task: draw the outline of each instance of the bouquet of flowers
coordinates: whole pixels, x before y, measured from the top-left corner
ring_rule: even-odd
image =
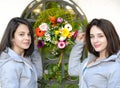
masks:
[[[38,45],[37,43],[39,49],[43,54],[43,58],[48,58],[52,59],[57,58],[60,56],[61,52],[64,52],[65,56],[69,57],[66,55],[69,54],[71,48],[72,47],[70,46],[74,44],[74,40],[77,34],[78,28],[79,30],[82,25],[82,22],[76,21],[74,21],[74,16],[69,12],[59,8],[50,8],[52,9],[48,9],[40,13],[34,25],[34,29],[35,29],[34,31],[38,41],[37,40]]]
[[[38,39],[38,47],[41,48],[46,47],[44,46],[51,47],[52,47],[53,50],[52,50],[51,54],[56,55],[58,54],[57,50],[61,50],[65,48],[67,46],[71,44],[74,44],[73,40],[75,37],[77,33],[77,31],[73,31],[72,29],[72,25],[70,24],[65,20],[61,17],[55,18],[57,17],[51,16],[50,16],[48,20],[46,21],[48,22],[43,22],[35,29],[35,33]]]

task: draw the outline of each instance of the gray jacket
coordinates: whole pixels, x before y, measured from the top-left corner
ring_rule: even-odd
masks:
[[[89,56],[82,62],[80,61],[80,57],[81,59],[84,44],[81,42],[77,42],[77,44],[73,47],[70,55],[68,68],[68,72],[70,76],[79,76],[79,87],[82,88],[120,88],[120,51],[116,54],[109,56],[111,57],[100,59],[102,60],[97,61],[92,65],[88,67],[86,66],[87,64],[95,59],[95,56],[91,54],[89,54]]]
[[[9,48],[7,48],[2,54],[1,52],[0,61],[0,88],[37,88],[37,81],[39,76],[41,79],[43,71],[42,67],[42,63],[40,55],[38,52],[38,51],[36,48],[32,56],[28,58],[24,58],[15,53],[14,51]]]

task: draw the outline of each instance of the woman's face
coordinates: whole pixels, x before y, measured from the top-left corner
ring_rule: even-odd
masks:
[[[23,24],[20,24],[16,30],[14,34],[14,38],[12,40],[12,45],[13,43],[12,48],[13,50],[19,53],[20,51],[24,51],[24,49],[28,49],[31,43],[31,37],[30,32],[27,26]]]
[[[96,51],[102,53],[100,52],[105,52],[106,50],[107,45],[107,41],[106,37],[101,29],[96,26],[92,26],[90,32],[90,40],[92,45],[95,50]]]

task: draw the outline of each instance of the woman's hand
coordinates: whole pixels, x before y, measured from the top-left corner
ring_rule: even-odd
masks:
[[[76,41],[81,42],[85,42],[85,33],[84,32],[82,33],[78,33],[76,39]]]
[[[38,41],[37,37],[38,36],[34,35],[34,44],[37,45]]]

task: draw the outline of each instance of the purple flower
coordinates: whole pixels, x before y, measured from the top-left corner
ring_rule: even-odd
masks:
[[[45,47],[44,46],[44,41],[43,40],[39,40],[37,45],[38,47],[39,48]]]
[[[64,22],[63,21],[63,18],[59,17],[58,19],[57,17],[57,22],[60,23]]]

